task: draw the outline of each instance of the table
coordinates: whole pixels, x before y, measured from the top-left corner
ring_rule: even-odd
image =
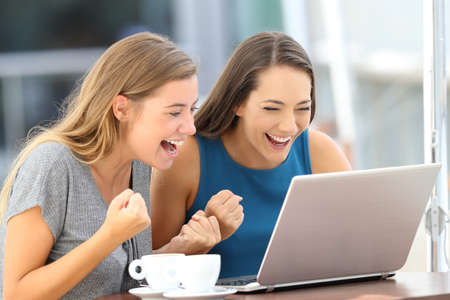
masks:
[[[293,290],[259,294],[236,294],[225,297],[225,300],[304,300],[308,299],[321,300],[347,300],[351,299],[358,300],[410,299],[419,300],[439,300],[450,299],[450,273],[424,272],[404,272],[398,273],[393,277],[385,280],[381,280],[364,282],[348,283],[318,287],[293,289]],[[140,298],[126,293],[120,294],[110,295],[99,298],[96,300],[139,300]]]

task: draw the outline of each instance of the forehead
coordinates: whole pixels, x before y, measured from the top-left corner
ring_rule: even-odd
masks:
[[[155,116],[170,111],[178,110],[185,107],[190,107],[198,100],[198,85],[196,76],[193,76],[187,79],[170,81],[155,90],[149,95],[139,101],[132,101],[131,108],[136,115],[136,117],[140,117],[143,113],[147,116]],[[178,105],[180,106],[173,106]]]
[[[158,88],[149,95],[139,101],[134,101],[133,106],[138,112],[143,111],[149,112],[156,114],[166,110],[172,110],[181,107],[190,107],[198,100],[198,89],[197,76],[189,77],[191,78],[170,81]]]
[[[291,99],[295,101],[310,99],[312,85],[310,75],[305,71],[288,66],[273,66],[259,74],[257,80],[258,80],[256,89],[252,91],[251,96],[255,96],[262,101],[270,99],[285,101],[287,101]]]
[[[169,81],[157,89],[144,100],[147,103],[160,106],[165,107],[177,104],[190,105],[197,100],[198,96],[198,86],[197,75],[192,76],[192,77],[185,79]]]

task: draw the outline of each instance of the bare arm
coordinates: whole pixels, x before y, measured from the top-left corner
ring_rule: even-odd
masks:
[[[315,173],[322,173],[344,171],[351,170],[351,166],[348,160],[343,152],[335,142],[327,135],[317,130],[309,129],[309,143],[312,172]]]
[[[181,148],[178,156],[169,170],[160,171],[156,170],[152,171],[151,186],[152,239],[154,253],[160,253],[179,252],[187,254],[205,253],[222,240],[230,236],[239,226],[244,218],[242,206],[238,203],[243,199],[229,191],[218,191],[207,204],[203,211],[198,212],[185,224],[186,212],[192,205],[196,197],[200,181],[200,157],[199,148],[195,137],[189,136]]]
[[[122,193],[111,202],[105,222],[98,232],[89,239],[53,263],[45,265],[47,259],[54,241],[53,236],[47,224],[42,218],[40,207],[34,207],[10,219],[7,224],[4,258],[3,299],[7,300],[34,299],[59,299],[77,284],[99,264],[106,257],[125,240],[135,235],[150,225],[150,220],[146,212],[145,203],[141,196],[133,196],[132,191],[128,190]]]
[[[178,155],[174,161],[172,166],[167,170],[161,171],[153,169],[152,173],[150,189],[151,200],[152,230],[152,241],[154,252],[162,251],[166,252],[181,251],[167,245],[172,239],[179,234],[185,221],[187,210],[193,202],[196,196],[200,179],[200,156],[197,142],[194,136],[189,136],[184,144],[180,147]]]

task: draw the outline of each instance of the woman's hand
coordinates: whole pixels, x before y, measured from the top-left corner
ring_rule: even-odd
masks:
[[[171,252],[179,252],[187,254],[193,254],[206,253],[218,243],[221,241],[221,235],[218,220],[213,216],[207,217],[204,211],[199,210],[196,213],[187,224],[183,225],[179,234],[171,239],[169,248]]]
[[[110,204],[108,209],[106,218],[102,226],[102,230],[106,230],[112,239],[116,239],[118,243],[121,243],[136,235],[145,229],[150,226],[151,222],[145,202],[141,195],[139,193],[135,193],[131,190],[127,189],[113,199]]]
[[[41,207],[34,207],[13,217],[8,221],[5,247],[4,278],[3,285],[4,299],[59,299],[81,281],[124,241],[140,232],[150,225],[150,221],[145,203],[141,195],[137,194],[130,190],[125,190],[110,202],[105,221],[101,227],[95,234],[60,258],[47,265],[46,261],[54,244],[54,238],[46,222],[42,217]],[[29,249],[33,248],[31,256]]]
[[[206,206],[205,211],[207,216],[215,216],[219,222],[222,239],[223,241],[233,234],[242,223],[244,218],[243,208],[240,204],[242,197],[234,194],[228,190],[222,190],[211,198],[208,202]]]

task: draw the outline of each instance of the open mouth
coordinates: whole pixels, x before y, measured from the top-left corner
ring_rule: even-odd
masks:
[[[177,154],[178,150],[177,148],[182,145],[184,141],[179,141],[164,139],[161,143],[161,147],[170,155],[168,156],[175,157]]]
[[[286,147],[292,139],[292,136],[286,137],[275,136],[267,133],[265,133],[265,135],[270,144],[276,149],[284,149],[285,145]]]

